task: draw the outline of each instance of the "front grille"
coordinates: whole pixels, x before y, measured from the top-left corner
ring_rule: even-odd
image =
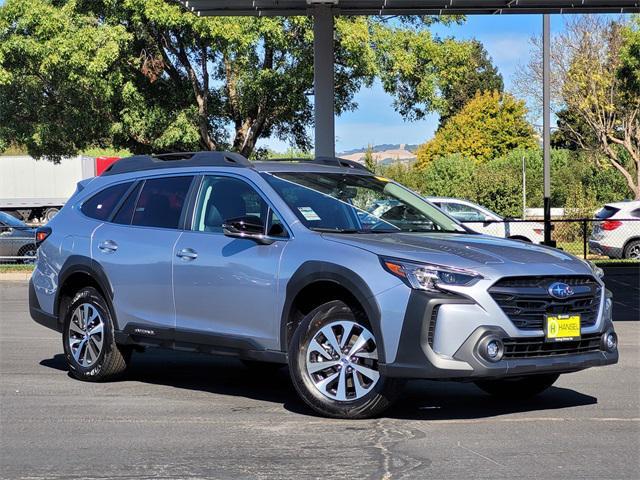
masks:
[[[580,340],[565,342],[545,342],[544,337],[509,339],[503,339],[504,347],[504,359],[515,359],[550,356],[567,355],[598,351],[600,350],[600,333],[584,335]]]
[[[489,292],[492,297],[517,328],[528,330],[542,329],[545,315],[550,314],[580,314],[583,328],[596,324],[601,295],[601,287],[593,277],[587,276],[574,276],[572,277],[513,277],[500,280],[490,287]],[[565,299],[557,299],[551,296],[548,291],[549,286],[555,282],[562,282],[571,286],[575,294]]]
[[[437,317],[439,309],[439,305],[435,305],[432,311],[428,327],[427,338],[429,346],[433,348],[435,332]]]

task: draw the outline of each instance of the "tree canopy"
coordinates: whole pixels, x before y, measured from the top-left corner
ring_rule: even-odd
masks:
[[[636,16],[629,24],[592,15],[569,20],[564,31],[554,37],[552,44],[552,92],[560,130],[556,136],[556,145],[566,145],[572,143],[578,148],[604,154],[606,161],[623,176],[636,199],[640,199],[640,22]],[[518,84],[520,92],[540,106],[541,52],[539,42],[534,44],[536,51],[532,61],[519,72]]]
[[[417,167],[422,168],[435,159],[450,154],[458,154],[464,158],[480,163],[499,157],[518,147],[533,147],[536,143],[533,129],[526,119],[527,111],[524,101],[519,101],[508,93],[490,92],[479,93],[471,100],[437,132],[433,139],[420,146],[417,152]]]
[[[24,144],[33,155],[65,156],[91,146],[125,148],[136,153],[202,149],[233,149],[247,155],[253,154],[258,139],[273,136],[290,142],[294,147],[306,150],[312,146],[308,131],[313,121],[313,35],[310,17],[197,17],[176,2],[161,0],[8,0],[0,8],[0,148],[10,143]],[[337,17],[335,32],[335,107],[337,114],[356,108],[354,94],[378,77],[399,111],[407,119],[417,119],[430,112],[445,113],[457,109],[451,85],[460,85],[487,66],[478,64],[478,44],[433,36],[428,27],[435,22],[461,22],[460,17],[401,17],[391,21],[378,17]]]

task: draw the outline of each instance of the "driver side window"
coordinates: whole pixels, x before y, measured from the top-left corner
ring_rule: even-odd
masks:
[[[287,236],[286,231],[278,217],[260,195],[250,185],[243,181],[235,178],[222,176],[208,176],[204,178],[196,206],[192,230],[206,232],[213,232],[222,233],[222,226],[226,221],[243,217],[256,217],[265,227],[265,232],[271,236]]]
[[[485,221],[486,217],[483,213],[476,209],[470,206],[462,204],[456,203],[443,203],[444,207],[446,204],[446,210],[455,218],[460,221]]]

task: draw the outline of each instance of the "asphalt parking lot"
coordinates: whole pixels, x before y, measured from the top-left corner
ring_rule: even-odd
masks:
[[[62,478],[106,479],[145,478],[351,478],[374,479],[427,478],[499,478],[638,479],[640,470],[640,321],[615,322],[621,339],[621,362],[617,365],[563,376],[549,391],[534,400],[513,404],[496,401],[471,385],[422,381],[409,383],[403,400],[381,419],[360,421],[327,420],[313,415],[296,397],[285,369],[274,375],[255,374],[235,360],[156,350],[134,355],[131,372],[124,381],[100,384],[83,383],[70,378],[66,372],[59,335],[35,324],[28,316],[26,282],[0,282],[0,473],[3,478],[55,479]]]

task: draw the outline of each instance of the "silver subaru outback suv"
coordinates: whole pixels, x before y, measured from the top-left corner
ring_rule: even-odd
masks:
[[[471,381],[490,394],[515,399],[543,392],[562,374],[618,362],[617,339],[612,323],[610,295],[603,285],[601,270],[560,250],[477,234],[404,187],[353,162],[335,158],[321,158],[310,161],[251,162],[232,152],[202,152],[198,153],[130,157],[117,162],[101,176],[83,182],[59,214],[37,233],[38,259],[29,287],[30,313],[35,321],[62,333],[64,351],[72,375],[81,380],[103,381],[124,373],[134,351],[154,346],[236,356],[251,367],[288,365],[293,384],[302,399],[317,412],[330,417],[361,418],[380,414],[399,394],[405,378]],[[386,201],[392,208],[374,208]]]

